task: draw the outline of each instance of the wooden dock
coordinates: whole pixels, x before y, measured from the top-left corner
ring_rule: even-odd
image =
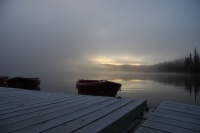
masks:
[[[4,88],[0,87],[0,133],[14,132],[15,133],[36,133],[40,132],[53,133],[61,133],[76,132],[80,133],[111,132],[126,132],[133,128],[139,121],[138,116],[146,110],[146,100],[136,99],[128,99],[108,97],[95,96],[75,95],[60,93],[55,93],[35,91],[10,88]]]
[[[200,106],[196,106],[192,105],[179,103],[167,101],[163,101],[150,115],[138,129],[137,131],[136,129],[136,133],[182,133],[200,133]]]

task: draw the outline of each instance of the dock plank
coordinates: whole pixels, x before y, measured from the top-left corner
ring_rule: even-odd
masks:
[[[26,113],[26,114],[23,113],[22,115],[18,115],[14,117],[12,116],[13,117],[8,116],[7,119],[2,122],[1,120],[0,122],[0,126],[6,125],[17,122],[28,119],[32,118],[46,114],[58,111],[66,108],[73,103],[73,105],[74,105],[90,101],[92,99],[82,97],[82,98],[73,99],[65,101],[60,102],[55,104],[51,104],[51,106],[49,107],[43,106],[43,108],[39,110]],[[4,118],[5,120],[5,115]],[[52,106],[53,105],[55,106]],[[47,108],[44,108],[45,107]]]
[[[18,124],[16,128],[23,127],[21,130],[17,130],[16,133],[22,133],[27,132],[31,133],[40,132],[44,131],[50,128],[52,128],[64,123],[78,118],[82,116],[90,113],[97,110],[114,103],[118,101],[119,100],[113,99],[107,100],[103,99],[103,100],[101,99],[97,102],[92,101],[90,105],[89,103],[88,106],[83,105],[83,104],[69,108],[65,110],[59,111],[55,113],[48,114],[41,116],[38,118],[29,119],[28,121]],[[16,125],[16,124],[14,125],[15,127]]]
[[[121,100],[116,104],[112,104],[105,108],[102,108],[91,113],[74,120],[67,123],[63,123],[63,124],[56,127],[52,129],[45,131],[46,133],[50,133],[59,132],[59,133],[67,131],[70,132],[74,131],[82,127],[83,127],[88,124],[92,123],[94,121],[98,120],[98,119],[103,117],[122,107],[122,106],[131,102],[130,100]]]
[[[55,103],[56,102],[60,102],[64,99],[57,98],[59,99],[53,100],[48,100],[42,101],[36,104],[24,106],[19,106],[18,108],[14,108],[7,110],[2,110],[0,111],[0,115],[9,113],[23,110],[35,108],[37,107],[38,108],[42,106],[44,106]]]
[[[168,114],[160,112],[156,112],[156,111],[152,113],[152,116],[157,116],[161,117],[168,118],[175,120],[186,122],[195,124],[200,126],[200,120],[192,119],[193,118],[188,118],[180,116],[179,116],[172,114]]]
[[[130,125],[130,122],[136,122],[140,120],[135,118],[139,114],[143,113],[146,108],[146,100],[132,99],[127,99],[111,97],[94,96],[82,95],[77,95],[60,93],[44,92],[29,90],[18,89],[14,88],[4,88],[0,87],[0,132],[3,133],[11,132],[18,133],[22,133],[27,132],[31,133],[44,132],[80,132],[85,131],[86,127],[98,126],[96,124],[103,122],[103,124],[101,127],[101,131],[107,132],[112,131],[120,132],[122,128],[123,129],[130,129],[125,127]]]
[[[187,108],[178,108],[167,106],[162,104],[157,108],[165,109],[166,110],[170,110],[178,112],[183,112],[184,113],[196,115],[200,116],[200,112],[196,111],[190,110]]]
[[[145,121],[142,125],[143,127],[147,127],[157,130],[159,130],[172,133],[200,133],[197,131],[190,130],[183,128],[182,128],[175,126],[161,123],[157,122],[155,122],[147,120],[148,121]]]
[[[142,127],[142,126],[138,128],[139,129],[134,132],[135,133],[168,133],[170,132],[163,131],[156,129],[149,128],[147,127]],[[131,133],[132,133],[132,132],[131,131]]]
[[[188,106],[183,106],[176,104],[172,104],[163,102],[159,105],[162,106],[173,108],[185,110],[189,111],[200,112],[200,109],[198,108],[196,108]]]
[[[65,99],[61,100],[57,100],[57,101],[50,102],[47,104],[41,106],[27,107],[24,108],[19,110],[10,110],[12,111],[5,110],[8,112],[5,112],[5,114],[0,115],[0,119],[3,119],[16,116],[23,115],[29,113],[30,113],[41,110],[47,109],[53,107],[60,106],[64,104],[70,104],[68,103],[64,103],[71,99],[71,97],[67,97],[69,98],[66,97]],[[72,97],[73,99],[77,99],[74,101],[79,101],[81,100],[90,98],[91,101],[92,100],[93,100],[95,99],[91,99],[91,98],[92,97],[88,97],[79,95],[76,97]],[[102,98],[100,97],[94,97],[97,98]],[[69,103],[72,104],[73,104],[73,102]]]
[[[30,99],[32,100],[26,99],[28,100],[19,101],[21,102],[17,101],[19,102],[14,102],[6,104],[6,106],[4,105],[0,105],[0,112],[4,110],[18,108],[27,106],[31,106],[39,103],[45,103],[50,101],[61,100],[67,98],[65,97],[54,97],[52,96],[48,98],[48,99],[44,97],[36,100]]]
[[[147,120],[151,121],[165,124],[172,125],[172,126],[175,125],[178,127],[179,127],[191,130],[198,131],[200,132],[200,126],[195,124],[190,123],[177,120],[175,120],[168,118],[161,117],[155,116],[151,117]]]
[[[111,114],[107,115],[107,117],[103,117],[103,118],[96,121],[76,131],[77,133],[90,132],[116,132],[123,129],[124,128],[121,124],[121,123],[125,123],[127,122],[127,124],[135,118],[141,111],[137,112],[139,110],[133,110],[133,108],[138,108],[140,110],[144,110],[144,107],[146,107],[141,105],[146,104],[144,100],[135,100],[128,104],[124,106],[125,107],[119,109],[115,111]],[[109,127],[106,126],[109,125],[113,125]],[[127,121],[127,116],[129,118]],[[130,113],[127,113],[128,112]]]
[[[29,103],[38,101],[42,101],[41,100],[49,97],[49,99],[53,99],[57,98],[57,97],[49,95],[45,96],[44,94],[43,98],[31,96],[26,97],[22,98],[18,98],[12,99],[9,98],[9,100],[2,100],[0,101],[5,103],[0,103],[0,107],[1,107],[5,106],[6,103],[6,106],[12,106],[16,105],[20,103],[24,103],[22,104]],[[61,96],[60,99],[64,98],[67,96],[63,97],[65,96]],[[68,96],[68,97],[72,97],[73,96]]]
[[[183,112],[176,111],[159,108],[157,108],[156,111],[159,112],[160,112],[173,115],[178,116],[179,116],[187,118],[195,119],[200,120],[200,116],[196,115]]]
[[[143,133],[154,132],[161,132],[180,133],[195,133],[200,132],[200,122],[199,111],[198,113],[199,106],[192,105],[179,103],[169,101],[165,101],[160,104],[138,129],[136,132],[136,133],[145,132]]]
[[[200,106],[199,106],[188,104],[181,103],[169,101],[162,101],[162,103],[173,105],[176,105],[178,108],[178,106],[182,106],[187,108],[190,107],[188,108],[200,109]]]
[[[134,120],[129,123],[127,127],[123,128],[119,133],[134,133],[137,126],[138,127],[140,125],[143,120],[139,118],[135,118]]]

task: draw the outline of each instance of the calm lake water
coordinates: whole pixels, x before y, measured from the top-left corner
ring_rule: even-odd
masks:
[[[161,101],[166,100],[174,101],[179,102],[197,105],[200,105],[199,91],[200,89],[200,76],[195,76],[180,74],[163,74],[141,73],[121,73],[101,72],[97,72],[93,73],[66,73],[61,75],[45,77],[41,78],[42,83],[41,84],[41,91],[62,92],[66,93],[77,94],[76,83],[77,79],[98,79],[96,80],[104,79],[116,82],[123,84],[122,85],[121,91],[118,92],[118,96],[125,98],[146,99],[148,106],[152,108],[158,105]]]

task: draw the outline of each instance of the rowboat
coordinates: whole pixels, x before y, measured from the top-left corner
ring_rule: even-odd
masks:
[[[88,95],[103,96],[107,96],[114,97],[118,94],[117,93],[121,87],[121,84],[105,80],[87,80],[81,79],[76,82],[76,87],[78,90],[78,94]]]
[[[6,87],[7,86],[7,82],[6,82],[8,78],[8,76],[0,76],[0,87]]]
[[[25,89],[36,90],[40,90],[40,82],[39,78],[27,78],[19,77],[15,77],[13,78],[9,78],[7,81],[7,85],[8,87],[17,88]]]

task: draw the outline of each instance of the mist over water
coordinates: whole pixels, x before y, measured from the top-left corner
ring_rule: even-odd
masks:
[[[42,81],[41,87],[41,91],[48,91],[68,93],[74,94],[78,94],[76,87],[76,81],[79,79],[95,79],[100,80],[104,79],[120,83],[122,84],[121,91],[119,91],[117,95],[123,98],[127,98],[146,99],[150,107],[154,107],[158,105],[161,101],[166,100],[179,102],[197,105],[200,105],[199,91],[200,89],[200,76],[194,76],[182,74],[172,74],[150,73],[142,73],[112,72],[76,72],[78,73],[72,72],[74,73],[67,73],[62,76],[59,74],[57,78],[53,77],[47,77],[46,80]]]

